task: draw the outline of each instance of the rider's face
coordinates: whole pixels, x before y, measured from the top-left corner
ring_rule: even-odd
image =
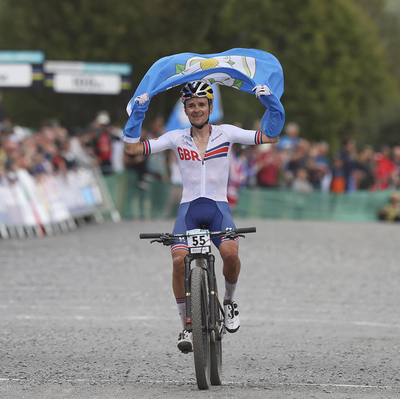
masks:
[[[185,102],[184,110],[189,119],[190,123],[196,126],[200,126],[208,120],[209,116],[212,113],[213,107],[212,103],[210,106],[207,98],[191,98]]]

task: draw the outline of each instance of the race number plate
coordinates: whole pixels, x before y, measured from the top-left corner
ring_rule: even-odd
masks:
[[[210,237],[210,232],[207,230],[195,229],[187,232],[187,238],[189,250],[190,254],[206,254],[211,252]]]

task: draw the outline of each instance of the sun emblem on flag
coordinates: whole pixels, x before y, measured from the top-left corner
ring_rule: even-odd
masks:
[[[208,69],[221,68],[231,68],[239,71],[251,78],[254,78],[256,71],[256,61],[253,57],[237,56],[225,56],[210,58],[199,57],[198,56],[189,58],[184,64],[175,64],[175,74],[171,76],[168,79],[176,77],[180,75],[188,75],[202,70],[207,71]],[[210,84],[217,84],[231,87],[239,89],[243,83],[243,80],[235,78],[225,71],[221,72],[215,71],[206,75],[201,79],[206,81]]]
[[[214,68],[218,66],[219,62],[214,58],[210,58],[202,61],[200,61],[200,66],[202,70],[204,70]]]

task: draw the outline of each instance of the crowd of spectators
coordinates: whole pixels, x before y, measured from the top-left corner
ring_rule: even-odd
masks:
[[[400,144],[391,148],[385,145],[376,151],[368,145],[358,150],[354,139],[343,140],[341,148],[332,154],[329,143],[325,141],[311,141],[301,137],[300,129],[297,123],[287,123],[277,144],[260,146],[248,146],[234,145],[231,155],[231,166],[228,192],[229,202],[234,206],[241,187],[286,188],[305,193],[317,190],[339,194],[359,190],[369,190],[374,191],[400,187]],[[79,166],[99,166],[104,174],[119,172],[125,169],[135,171],[139,177],[139,188],[146,190],[148,183],[155,179],[179,187],[180,179],[176,164],[176,158],[172,151],[146,157],[142,155],[130,156],[124,153],[124,144],[121,138],[122,130],[112,125],[109,114],[101,110],[89,125],[69,133],[57,120],[45,120],[37,131],[33,131],[13,125],[2,106],[2,97],[0,92],[0,176],[15,171],[19,168],[24,168],[34,175],[62,171]],[[164,133],[165,126],[163,117],[159,116],[152,121],[149,129],[142,129],[142,139],[155,138]],[[259,120],[253,128],[259,131]]]
[[[32,175],[37,176],[43,173],[64,173],[70,169],[78,167],[100,167],[104,175],[124,170],[123,159],[124,146],[120,138],[122,131],[110,124],[110,117],[106,111],[99,112],[95,119],[85,128],[77,128],[72,134],[55,119],[44,120],[39,129],[34,130],[14,125],[8,117],[1,103],[1,92],[0,95],[0,177],[7,177],[12,179],[16,171],[21,168],[29,171]]]
[[[358,152],[355,140],[351,139],[344,139],[341,148],[330,156],[330,145],[325,141],[314,142],[300,137],[300,129],[296,123],[288,123],[277,144],[257,147],[235,147],[233,158],[234,170],[238,169],[237,164],[241,165],[242,173],[241,184],[251,187],[275,187],[290,188],[306,193],[315,190],[329,191],[337,194],[359,190],[368,190],[375,191],[388,189],[389,187],[396,188],[400,187],[400,145],[391,148],[385,145],[375,152],[371,146],[365,146]]]

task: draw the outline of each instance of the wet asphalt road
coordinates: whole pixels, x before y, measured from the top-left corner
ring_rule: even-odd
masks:
[[[291,398],[295,399],[308,398],[400,398],[400,226],[375,223],[360,224],[273,220],[236,220],[237,227],[256,226],[258,232],[241,241],[242,270],[237,292],[242,324],[239,332],[224,337],[223,384],[205,392],[197,390],[192,355],[181,355],[175,347],[180,325],[171,288],[171,266],[169,249],[137,238],[140,232],[166,232],[172,230],[173,221],[127,221],[85,226],[74,232],[40,239],[0,240],[0,332],[0,399],[89,398]],[[219,285],[222,292],[222,279],[219,275]]]

